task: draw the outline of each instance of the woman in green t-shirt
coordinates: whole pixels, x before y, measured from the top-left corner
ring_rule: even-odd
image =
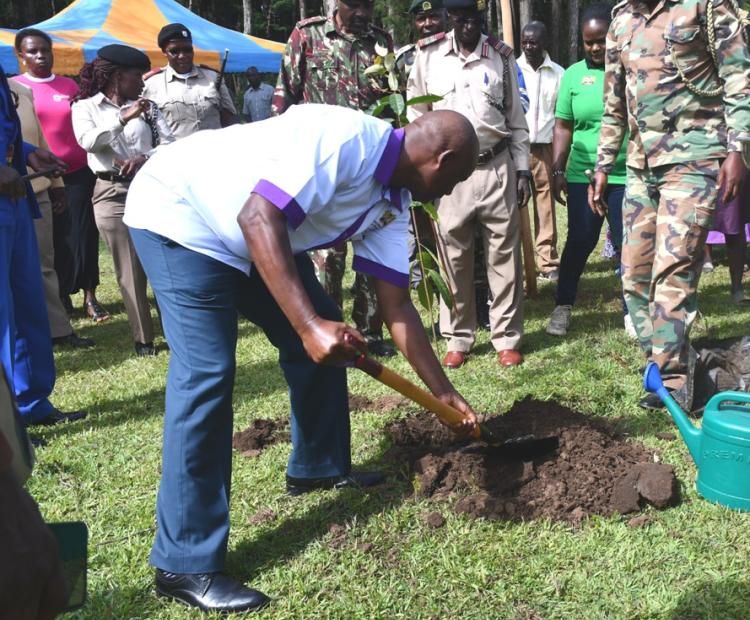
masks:
[[[565,336],[569,328],[579,281],[588,259],[598,242],[604,218],[589,209],[587,196],[588,182],[586,172],[595,168],[601,119],[604,111],[603,92],[606,35],[611,21],[611,8],[604,4],[593,4],[585,10],[582,22],[582,34],[585,58],[567,69],[563,75],[557,101],[553,143],[553,190],[556,200],[568,208],[568,233],[561,259],[556,296],[556,304],[546,330],[550,335]],[[625,139],[610,179],[605,199],[608,205],[607,216],[618,258],[622,242],[622,202],[624,197],[626,145]],[[635,333],[623,299],[624,326],[630,335]]]

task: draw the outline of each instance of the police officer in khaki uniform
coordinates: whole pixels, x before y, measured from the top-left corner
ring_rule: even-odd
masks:
[[[172,133],[177,140],[204,129],[216,129],[237,123],[236,111],[231,95],[225,84],[216,89],[218,73],[209,67],[193,64],[194,52],[191,33],[183,24],[173,23],[163,27],[158,36],[158,44],[168,60],[168,66],[153,70],[144,76],[145,87],[142,96],[155,102],[166,119]]]
[[[463,365],[475,339],[476,323],[474,278],[475,231],[479,231],[485,252],[492,302],[490,308],[491,338],[501,366],[517,366],[524,360],[519,350],[523,327],[522,305],[523,289],[521,266],[519,208],[525,207],[529,198],[529,134],[518,86],[517,69],[512,48],[481,32],[486,4],[484,0],[447,0],[444,4],[448,12],[449,32],[420,41],[407,86],[407,98],[429,94],[440,95],[442,100],[433,104],[412,106],[409,113],[413,119],[430,109],[453,109],[467,117],[476,130],[480,146],[479,164],[469,179],[457,185],[452,194],[441,199],[438,207],[440,236],[446,251],[449,278],[455,294],[455,310],[441,304],[440,324],[442,333],[448,340],[448,352],[443,361],[446,367],[457,368]]]
[[[413,17],[418,39],[423,39],[445,31],[446,24],[446,15],[443,0],[413,0],[409,8],[409,12]],[[418,43],[414,42],[401,47],[396,53],[396,63],[402,90],[405,90],[409,73],[413,65]]]

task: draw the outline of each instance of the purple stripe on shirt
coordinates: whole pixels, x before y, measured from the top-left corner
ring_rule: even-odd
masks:
[[[258,181],[252,192],[258,194],[273,204],[283,212],[286,217],[289,224],[293,229],[297,229],[303,222],[306,216],[305,212],[299,205],[294,198],[268,180],[262,179]]]
[[[399,159],[403,145],[404,139],[404,128],[399,128],[391,131],[386,145],[374,174],[375,179],[380,183],[385,186],[389,185]]]
[[[405,274],[363,257],[355,255],[352,264],[353,269],[367,274],[390,283],[400,288],[408,288],[409,284],[409,274]]]
[[[333,240],[308,249],[310,251],[326,248],[334,247],[340,245],[346,241],[356,233],[357,233],[364,220],[370,211],[377,205],[373,205],[367,209],[356,219],[354,223],[345,230],[337,237]]]

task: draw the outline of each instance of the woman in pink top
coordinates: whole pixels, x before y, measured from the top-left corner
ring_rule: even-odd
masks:
[[[87,165],[87,154],[78,144],[73,133],[70,103],[78,93],[78,86],[74,80],[52,73],[53,62],[52,43],[50,37],[39,29],[27,28],[19,31],[15,38],[15,49],[27,73],[13,78],[33,90],[35,109],[46,140],[52,151],[69,165],[64,178],[65,189],[53,195],[55,264],[60,284],[60,292],[64,305],[72,312],[70,295],[82,290],[84,295],[83,306],[84,313],[96,322],[107,320],[109,315],[96,299],[95,290],[99,283],[99,234],[95,223],[91,198],[96,179]]]

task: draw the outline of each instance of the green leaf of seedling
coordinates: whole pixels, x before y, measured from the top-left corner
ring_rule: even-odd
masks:
[[[364,74],[369,77],[375,77],[383,75],[388,71],[382,64],[374,64],[364,70]]]
[[[444,302],[449,308],[452,307],[453,301],[446,283],[438,272],[434,270],[428,270],[427,275],[434,285],[438,293]]]
[[[390,72],[388,76],[388,81],[389,89],[393,91],[399,91],[399,85],[398,76],[394,72]]]
[[[420,304],[424,309],[429,311],[434,304],[435,292],[430,282],[426,277],[419,284],[417,288],[417,293]]]
[[[439,219],[438,213],[434,203],[431,202],[421,203],[422,208],[433,221],[437,222]]]
[[[383,60],[383,64],[388,71],[393,71],[395,68],[395,54],[391,52],[386,55]]]
[[[380,117],[385,109],[389,104],[389,95],[384,97],[380,98],[374,106],[369,113],[373,116]]]
[[[423,95],[410,99],[406,103],[406,105],[409,106],[434,103],[442,100],[443,97],[436,95],[426,94],[428,95]]]
[[[398,93],[394,93],[389,96],[388,101],[391,108],[398,117],[403,113],[405,109],[405,105],[403,96]]]
[[[417,253],[415,258],[419,263],[425,270],[436,269],[437,263],[434,256],[425,248],[423,247]]]

